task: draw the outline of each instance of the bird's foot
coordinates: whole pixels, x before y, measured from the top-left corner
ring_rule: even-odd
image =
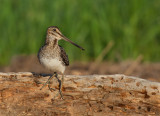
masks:
[[[53,74],[52,76],[50,76],[46,83],[44,83],[42,87],[39,89],[41,90],[47,85],[54,76]]]
[[[59,79],[57,75],[54,77],[56,77],[59,83],[59,93],[57,93],[54,97],[54,98],[57,97],[58,94],[60,94],[62,100],[63,99],[64,100],[62,92],[63,79],[63,78],[62,76],[62,81]]]
[[[48,87],[51,92],[53,91],[57,91],[56,90],[55,88],[51,88],[49,84]]]
[[[61,91],[57,92],[53,98],[54,99],[60,94],[62,100],[64,100],[62,93],[60,92]]]
[[[59,83],[59,92],[52,98],[55,99],[58,95],[59,93],[62,100],[63,98],[64,100],[62,93],[63,77],[62,75],[62,81],[59,79],[57,73],[54,73],[53,76],[50,76],[46,83],[44,83],[40,90],[42,90],[50,81],[53,77],[56,77]],[[51,92],[54,91],[55,91],[55,89],[50,87],[50,85],[48,85],[48,87]]]

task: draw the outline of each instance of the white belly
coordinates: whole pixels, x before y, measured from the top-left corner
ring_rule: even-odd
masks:
[[[45,65],[43,66],[50,70],[54,72],[59,72],[63,74],[65,70],[65,66],[62,64],[62,62],[57,59],[58,58],[52,59],[43,58],[39,61],[43,64],[41,65]]]

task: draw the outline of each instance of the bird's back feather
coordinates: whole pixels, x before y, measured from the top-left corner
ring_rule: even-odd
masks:
[[[68,56],[63,48],[59,45],[61,52],[60,54],[63,62],[65,66],[69,66],[69,61]]]

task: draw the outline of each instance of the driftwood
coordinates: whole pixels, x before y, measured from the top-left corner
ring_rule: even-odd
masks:
[[[6,115],[13,116],[18,116],[16,115],[24,116],[28,115],[39,116],[44,116],[42,115],[50,116],[59,115],[66,116],[64,115],[71,116],[69,115],[75,116],[88,115],[92,116],[92,115],[96,116],[121,115],[160,115],[160,83],[155,82],[151,82],[146,80],[134,77],[122,75],[93,75],[81,76],[69,75],[65,76],[64,82],[63,91],[64,100],[61,100],[59,96],[54,99],[52,99],[54,95],[58,92],[58,83],[55,77],[50,85],[57,90],[50,91],[47,86],[41,90],[42,84],[40,83],[45,83],[49,77],[46,75],[41,75],[35,74],[28,72],[21,72],[19,73],[0,73],[0,116]]]

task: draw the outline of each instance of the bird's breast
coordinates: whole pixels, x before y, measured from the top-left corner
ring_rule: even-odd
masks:
[[[41,64],[48,69],[54,72],[58,72],[63,74],[65,70],[65,67],[60,59],[55,57],[56,58],[46,58],[48,57],[44,58],[44,57],[40,59]]]

